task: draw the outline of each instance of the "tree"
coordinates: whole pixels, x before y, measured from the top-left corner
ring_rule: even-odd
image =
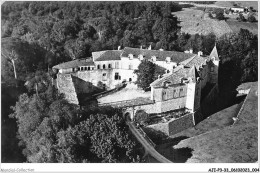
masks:
[[[216,19],[220,20],[224,20],[225,19],[224,14],[224,10],[219,8],[215,8],[217,9],[214,9],[214,13],[216,14]]]
[[[9,52],[9,55],[5,55],[2,51],[1,55],[5,57],[7,59],[9,59],[12,64],[13,68],[14,74],[15,79],[17,79],[17,75],[15,63],[15,60],[17,60],[17,56],[14,52],[14,50],[12,50],[10,54]]]
[[[252,23],[257,21],[256,20],[256,19],[254,15],[249,15],[248,19],[247,20]]]
[[[55,136],[60,129],[65,129],[75,121],[73,120],[77,117],[75,111],[77,110],[75,106],[70,104],[65,100],[62,97],[54,88],[50,85],[46,92],[35,95],[29,96],[26,94],[21,95],[16,105],[11,109],[15,112],[9,116],[17,119],[18,132],[20,143],[24,148],[23,153],[27,158],[28,162],[55,162],[55,154],[53,149],[56,136]]]
[[[142,88],[143,90],[147,90],[150,86],[151,83],[157,79],[159,75],[161,75],[165,73],[165,69],[147,60],[144,60],[139,64],[138,69],[133,72],[136,74],[137,74],[137,79],[136,83],[138,87]]]
[[[242,15],[240,12],[239,17],[237,17],[237,20],[241,22],[245,22],[246,20],[244,16],[243,17],[243,13]]]
[[[236,88],[241,82],[256,81],[258,76],[256,72],[257,66],[256,68],[257,60],[256,55],[258,51],[257,44],[258,46],[257,36],[252,34],[252,33],[245,29],[241,29],[238,33],[231,34],[229,37],[225,36],[219,39],[217,43],[218,51],[221,61],[219,72],[220,82],[220,88],[231,87]]]
[[[145,125],[149,120],[149,115],[143,110],[138,110],[135,115],[135,120],[137,123]]]
[[[68,103],[50,84],[47,90],[37,95],[28,96],[28,94],[21,95],[16,105],[12,108],[14,112],[9,116],[12,118],[16,118],[18,126],[18,136],[20,140],[20,145],[24,147],[23,153],[26,157],[28,162],[37,163],[48,162],[46,163],[65,162],[74,162],[78,163],[83,162],[140,162],[140,154],[136,148],[138,144],[134,141],[132,137],[128,132],[128,127],[122,117],[122,111],[114,109],[108,108],[84,111],[79,109],[75,105]]]

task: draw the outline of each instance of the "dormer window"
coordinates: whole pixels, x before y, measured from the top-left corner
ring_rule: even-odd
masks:
[[[133,54],[129,54],[128,56],[131,61],[133,58]]]
[[[138,55],[139,60],[142,61],[143,59],[143,55],[139,54],[141,55]]]
[[[163,87],[167,88],[169,86],[170,82],[166,81],[163,82]]]
[[[153,62],[156,62],[156,56],[152,56],[151,58]]]
[[[171,59],[170,57],[166,57],[166,63],[170,63]]]

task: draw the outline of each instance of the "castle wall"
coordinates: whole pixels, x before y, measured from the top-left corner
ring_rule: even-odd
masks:
[[[195,91],[195,85],[197,84],[193,83],[188,83],[187,86],[187,95],[186,104],[186,108],[191,109],[189,110],[194,111],[194,107]]]
[[[59,92],[64,94],[66,100],[69,100],[67,101],[74,104],[78,104],[79,103],[78,100],[75,87],[74,88],[74,84],[72,80],[71,74],[57,74],[57,87],[59,91]]]
[[[186,101],[187,97],[182,97],[174,99],[173,99],[161,102],[157,102],[156,105],[157,103],[160,108],[161,106],[161,112],[166,112],[171,111],[177,109],[183,108],[186,107]]]
[[[194,123],[193,118],[194,114],[192,113],[185,115],[177,119],[172,120],[168,122],[169,130],[169,134],[170,136],[180,132],[184,130],[194,126]]]
[[[124,80],[129,81],[130,77],[132,81],[136,81],[137,77],[134,73],[133,75],[133,70],[115,69],[98,69],[100,70],[87,71],[81,72],[77,72],[75,75],[81,79],[85,81],[87,81],[93,83],[93,85],[97,86],[99,82],[101,82],[106,85],[107,89],[112,89],[116,87],[117,85],[121,84]],[[115,75],[117,72],[120,77],[121,78],[117,78],[116,80]],[[105,77],[104,75],[105,73]]]
[[[135,58],[131,59],[127,57],[121,57],[121,69],[126,69],[131,70],[138,69],[138,67],[141,62],[138,58]]]
[[[187,95],[187,85],[182,85],[178,86],[172,86],[165,88],[167,87],[163,88],[152,88],[152,91],[151,91],[153,94],[153,100],[158,101],[165,101],[171,99],[177,98],[179,97],[183,97]]]
[[[183,116],[179,118],[170,120],[169,122],[163,123],[154,124],[146,126],[145,129],[149,131],[150,133],[155,135],[158,134],[158,135],[163,134],[169,136],[173,135],[182,131],[186,129],[190,128],[194,126],[194,122],[193,118],[194,114],[193,113],[189,113],[189,114]]]
[[[195,94],[194,98],[195,96],[194,101],[194,107],[193,112],[197,111],[200,107],[201,93],[201,81],[198,81],[195,86]]]

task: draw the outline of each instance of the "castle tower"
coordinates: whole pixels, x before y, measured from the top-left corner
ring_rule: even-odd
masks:
[[[220,61],[217,50],[216,45],[215,45],[209,57],[210,57],[210,59],[213,63],[211,67],[210,65],[210,77],[211,75],[210,79],[211,78],[210,82],[213,83],[218,83],[218,78],[219,62]]]
[[[190,109],[193,112],[197,111],[200,107],[201,90],[200,77],[198,72],[195,66],[193,66],[189,72],[188,76],[189,82],[187,85],[187,93],[186,108]]]

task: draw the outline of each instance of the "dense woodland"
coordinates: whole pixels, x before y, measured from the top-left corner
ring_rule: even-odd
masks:
[[[216,43],[221,62],[219,76],[221,90],[232,89],[242,82],[257,81],[258,61],[258,38],[247,30],[242,30],[238,33],[234,33],[218,38],[213,34],[205,35],[192,35],[180,33],[179,20],[170,13],[181,10],[181,6],[173,2],[49,2],[5,2],[1,7],[2,16],[1,35],[1,71],[2,87],[2,97],[9,98],[8,93],[10,87],[23,86],[26,82],[27,90],[19,97],[20,93],[13,97],[9,105],[5,105],[7,108],[12,105],[12,110],[2,110],[17,122],[17,135],[19,143],[27,162],[141,162],[141,152],[135,149],[140,146],[129,133],[120,113],[120,110],[107,109],[83,110],[74,105],[69,104],[52,86],[51,78],[55,78],[55,73],[50,68],[56,64],[74,59],[90,57],[93,51],[117,49],[119,47],[147,47],[151,45],[152,49],[160,49],[182,51],[192,48],[195,54],[200,50],[208,56]],[[153,76],[147,77],[146,84],[139,84],[140,87],[146,88],[148,83],[158,76],[154,66],[148,64],[146,71]],[[2,116],[2,127],[16,128],[5,123],[9,121],[8,116]],[[2,146],[2,150],[11,152],[14,147],[6,142]],[[7,140],[11,143],[17,141],[11,128],[13,138]],[[10,162],[6,157],[3,161]],[[139,79],[144,77],[139,75]]]

